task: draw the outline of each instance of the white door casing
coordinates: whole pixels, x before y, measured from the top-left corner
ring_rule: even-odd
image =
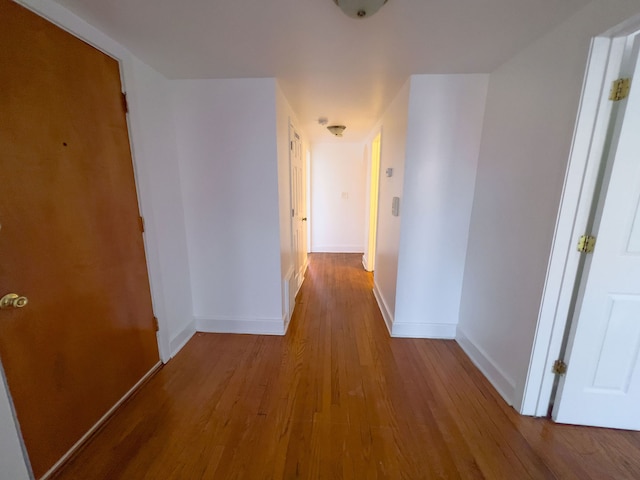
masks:
[[[368,212],[367,248],[365,269],[368,271],[374,271],[375,267],[375,258],[377,231],[378,208],[379,190],[380,164],[381,130],[374,138],[371,144],[371,149],[369,161],[370,162],[369,195],[368,201],[369,205]]]
[[[595,251],[586,266],[567,348],[566,362],[569,366],[566,375],[560,379],[552,415],[556,422],[640,430],[640,137],[637,133],[640,129],[640,89],[637,85],[630,93],[624,110],[617,143],[612,145],[610,152],[610,177],[603,200],[598,207],[597,236]],[[636,45],[631,65],[634,78],[640,80],[640,65],[637,61],[638,46]]]

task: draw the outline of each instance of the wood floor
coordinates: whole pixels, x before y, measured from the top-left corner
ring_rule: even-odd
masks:
[[[210,334],[198,334],[123,407],[85,449],[60,472],[58,479],[413,479],[640,479],[640,433],[558,425],[546,420],[520,416],[506,404],[453,341],[390,339],[372,294],[372,277],[361,269],[360,255],[314,254],[286,337]]]

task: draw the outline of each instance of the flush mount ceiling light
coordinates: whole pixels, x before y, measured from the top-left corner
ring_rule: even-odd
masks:
[[[343,133],[346,128],[346,126],[342,125],[332,125],[327,127],[327,128],[331,133],[337,137],[342,137]]]
[[[353,18],[364,18],[369,17],[376,13],[388,0],[334,0],[337,6],[339,6],[346,15]]]

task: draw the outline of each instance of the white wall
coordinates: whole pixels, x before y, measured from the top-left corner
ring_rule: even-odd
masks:
[[[28,468],[24,460],[22,447],[18,436],[17,429],[5,382],[4,373],[0,364],[0,479],[13,480],[26,480],[30,478]]]
[[[456,333],[473,196],[488,80],[488,75],[416,75],[411,77],[403,196],[400,209],[401,220],[396,305],[391,335],[436,338],[454,338]],[[382,212],[389,207],[382,204]]]
[[[519,408],[523,392],[541,299],[554,228],[576,116],[591,37],[603,32],[639,11],[640,7],[635,0],[597,0],[511,59],[491,74],[480,154],[470,232],[471,239],[467,254],[457,339],[505,398]]]
[[[171,133],[171,123],[169,107],[163,99],[165,85],[162,77],[130,54],[125,48],[58,4],[45,0],[21,0],[20,3],[33,10],[84,40],[120,60],[124,83],[130,106],[129,121],[140,208],[146,222],[145,243],[154,311],[160,323],[159,344],[161,357],[165,362],[178,350],[194,331],[191,312],[190,291],[184,225],[181,219],[181,208],[180,184],[177,172],[176,148]],[[0,457],[0,472],[16,472],[12,479],[20,479],[25,471],[24,459],[15,455],[15,445],[19,443],[12,416],[6,407],[7,396],[4,388],[0,388],[0,443],[2,450]],[[175,298],[175,303],[170,305],[171,297]]]
[[[407,80],[383,115],[381,121],[373,130],[371,138],[381,129],[381,146],[379,200],[374,281],[374,293],[386,322],[390,331],[396,304],[396,286],[398,266],[398,257],[400,241],[400,222],[403,217],[402,211],[403,207],[402,195],[404,172],[409,100],[409,91],[410,81]],[[392,200],[395,196],[400,197],[400,217],[392,216],[391,212]],[[393,168],[393,174],[390,178],[386,176],[385,172],[388,168]],[[371,143],[367,149],[371,152]]]
[[[178,158],[171,100],[170,82],[150,67],[140,62],[133,62],[132,71],[137,93],[129,104],[130,111],[138,111],[141,120],[132,125],[133,131],[141,141],[134,143],[136,158],[145,158],[144,172],[137,168],[138,182],[151,198],[155,215],[145,217],[145,229],[153,229],[156,242],[147,248],[147,257],[154,256],[160,272],[150,278],[154,292],[154,303],[161,327],[168,329],[169,351],[172,356],[185,344],[195,331],[192,306],[189,264]]]
[[[314,143],[311,148],[311,210],[310,214],[311,230],[311,252],[321,252],[360,253],[364,252],[365,196],[366,186],[366,164],[363,159],[363,143]]]
[[[276,85],[274,79],[226,79],[222,80],[178,80],[173,82],[175,119],[184,200],[194,313],[198,331],[283,334],[280,225],[276,131]]]

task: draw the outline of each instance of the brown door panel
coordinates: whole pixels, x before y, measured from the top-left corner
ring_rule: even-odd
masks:
[[[0,0],[0,225],[0,296],[12,292],[28,297],[29,303],[24,308],[0,310],[0,354],[34,472],[40,477],[159,360],[142,236],[139,228],[137,199],[125,113],[122,106],[119,66],[115,60],[9,0]]]

